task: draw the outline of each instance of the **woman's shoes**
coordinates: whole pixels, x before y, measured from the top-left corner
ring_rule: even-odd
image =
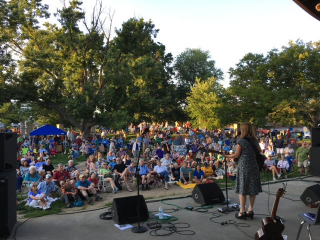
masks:
[[[246,212],[241,213],[241,212],[237,213],[236,212],[235,217],[238,219],[242,219],[246,220],[247,214]]]
[[[250,212],[246,213],[247,217],[253,220],[254,214],[254,212],[252,211],[248,211]]]

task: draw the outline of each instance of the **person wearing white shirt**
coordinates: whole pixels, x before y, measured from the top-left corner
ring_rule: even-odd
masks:
[[[268,159],[265,160],[265,164],[267,168],[267,169],[271,171],[273,176],[273,180],[275,181],[276,179],[275,177],[277,173],[277,169],[275,165],[276,165],[274,160],[272,160],[272,155],[271,157],[269,154]]]
[[[168,190],[169,190],[168,183],[170,175],[165,165],[162,165],[161,161],[159,160],[158,159],[157,164],[154,168],[154,171],[151,173],[154,173],[158,175],[160,177],[164,177],[165,181],[165,189]]]
[[[288,162],[286,160],[285,156],[283,155],[282,154],[281,161],[278,162],[277,167],[279,170],[280,168],[280,173],[278,174],[278,178],[282,177],[281,176],[281,173],[284,172],[285,176],[286,179],[287,177],[287,171],[290,167]]]

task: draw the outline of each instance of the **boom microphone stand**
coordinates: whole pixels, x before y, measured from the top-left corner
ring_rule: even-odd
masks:
[[[136,167],[137,186],[137,198],[138,196],[137,204],[138,204],[137,208],[138,222],[138,226],[136,227],[134,227],[130,230],[134,233],[142,233],[147,231],[148,230],[147,227],[143,226],[140,226],[140,202],[139,185],[139,172],[140,170],[138,166],[139,166],[140,155],[142,146],[141,145],[143,144],[141,141],[139,153],[138,160]],[[142,136],[142,140],[143,142],[143,138]]]

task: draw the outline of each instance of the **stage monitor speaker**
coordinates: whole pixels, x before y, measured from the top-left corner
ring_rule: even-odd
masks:
[[[320,176],[320,147],[311,147],[310,150],[310,173],[315,176]]]
[[[312,128],[311,133],[311,143],[312,145],[310,146],[315,147],[320,147],[320,128]]]
[[[306,206],[307,205],[312,204],[316,202],[320,201],[320,185],[318,184],[311,186],[306,188],[305,190],[300,197],[300,198]]]
[[[220,203],[225,201],[225,199],[224,195],[219,186],[215,183],[209,183],[205,184],[200,184],[196,186],[192,192],[192,197],[196,203],[198,203],[202,205],[206,205],[211,204]]]
[[[112,217],[115,222],[120,225],[124,224],[133,223],[138,221],[138,213],[137,209],[138,203],[138,196],[132,196],[128,197],[118,198],[113,199],[113,202],[111,210],[112,214]],[[140,197],[140,221],[145,221],[149,218],[149,214],[147,206],[144,198],[141,194]]]
[[[9,172],[4,172],[0,173],[0,237],[6,237],[10,236],[12,230],[15,224],[17,219],[16,216],[16,172],[14,171],[7,171]]]
[[[308,13],[315,18],[320,21],[320,10],[319,1],[317,0],[292,0],[297,4],[304,10]]]
[[[17,137],[16,133],[0,133],[0,172],[11,171],[16,169],[17,153]]]

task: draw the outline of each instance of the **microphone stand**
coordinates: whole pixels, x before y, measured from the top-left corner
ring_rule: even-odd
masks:
[[[234,210],[234,209],[229,207],[228,191],[227,182],[228,184],[227,167],[227,160],[225,157],[225,179],[226,177],[225,183],[226,199],[223,203],[220,204],[225,205],[226,203],[226,207],[221,208],[222,210],[222,212],[226,213],[233,212]]]
[[[148,230],[147,227],[143,226],[140,226],[140,201],[139,184],[139,172],[140,170],[138,166],[139,166],[140,155],[142,146],[140,146],[139,154],[138,159],[138,161],[136,167],[137,186],[137,198],[138,196],[137,204],[138,204],[137,208],[138,222],[138,226],[136,227],[134,227],[130,230],[134,233],[143,233],[147,231]],[[144,144],[142,143],[142,141],[140,145]],[[143,142],[143,138],[142,136],[142,140]]]

